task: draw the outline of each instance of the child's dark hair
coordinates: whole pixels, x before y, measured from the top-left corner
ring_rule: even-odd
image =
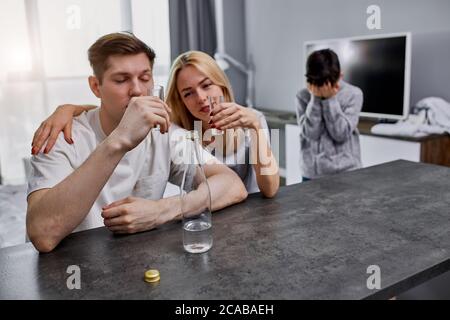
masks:
[[[306,71],[306,78],[308,83],[317,86],[323,86],[325,83],[330,82],[332,86],[337,83],[339,80],[341,72],[340,63],[338,57],[336,53],[330,49],[325,49],[323,50],[319,50],[311,53],[307,60]]]

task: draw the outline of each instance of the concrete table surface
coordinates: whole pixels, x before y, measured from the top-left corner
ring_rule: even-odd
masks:
[[[0,250],[0,299],[366,299],[386,299],[399,294],[450,269],[450,168],[404,161],[396,161],[390,163],[327,177],[300,184],[281,188],[275,199],[262,199],[259,194],[251,195],[245,202],[213,214],[214,245],[209,252],[197,255],[185,253],[182,247],[181,223],[173,223],[153,231],[127,236],[113,236],[105,227],[71,234],[50,254],[38,254],[30,243]],[[381,274],[381,289],[367,289],[367,268],[372,265],[380,266]],[[70,265],[80,266],[81,290],[68,290],[66,283],[70,275],[66,271]],[[143,281],[144,272],[151,268],[159,269],[162,280],[154,285]]]

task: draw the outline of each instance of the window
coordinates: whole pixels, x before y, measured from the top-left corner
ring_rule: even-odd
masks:
[[[121,16],[121,11],[120,0],[54,0],[50,1],[46,0],[38,0],[38,14],[40,37],[42,49],[43,63],[46,77],[52,78],[57,77],[69,77],[86,76],[91,74],[91,69],[88,62],[86,52],[90,45],[101,35],[122,30],[123,28]]]
[[[170,53],[169,11],[168,4],[168,0],[131,0],[132,16],[132,26],[134,34],[155,50],[156,54],[156,61],[154,71],[155,82],[164,86],[166,85],[171,62]]]
[[[24,143],[30,144],[29,138],[34,126],[33,118],[42,118],[42,85],[38,82],[29,80],[21,82],[22,78],[29,79],[32,69],[32,58],[30,37],[29,37],[25,2],[18,0],[1,0],[0,5],[0,37],[2,41],[0,52],[0,164],[2,183],[23,183],[24,169],[21,162],[25,154],[30,152],[29,147],[24,149]]]
[[[166,85],[170,63],[170,49],[168,0],[1,0],[0,5],[0,36],[2,40],[2,47],[0,51],[0,170],[4,184],[17,184],[26,182],[23,160],[30,157],[30,145],[34,131],[45,118],[61,103],[83,103],[98,104],[99,102],[89,89],[87,78],[92,72],[87,59],[87,49],[97,38],[107,33],[127,30],[133,32],[156,51],[157,57],[154,73],[155,82]]]
[[[24,1],[16,0],[2,0],[0,7],[0,34],[2,41],[0,53],[0,81],[5,82],[8,74],[26,71],[31,71],[31,55],[27,27],[25,5]]]

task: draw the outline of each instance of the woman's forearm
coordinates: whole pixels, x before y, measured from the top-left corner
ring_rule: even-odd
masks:
[[[257,183],[260,190],[263,195],[270,198],[276,195],[279,188],[279,169],[271,148],[262,129],[258,126],[252,134],[251,141],[251,159],[255,170]]]

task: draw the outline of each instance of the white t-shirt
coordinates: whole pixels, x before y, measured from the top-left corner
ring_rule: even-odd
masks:
[[[137,147],[126,153],[117,166],[101,191],[90,211],[82,222],[74,231],[78,231],[103,226],[103,219],[101,215],[102,207],[131,195],[152,200],[158,200],[162,198],[168,181],[176,185],[180,185],[186,165],[183,157],[186,157],[186,145],[191,145],[192,141],[184,139],[187,131],[172,124],[168,134],[162,134],[156,130],[152,130],[149,134]],[[99,116],[100,107],[96,109],[86,112],[74,119],[72,133],[73,145],[68,144],[64,139],[63,133],[60,133],[52,150],[47,154],[40,153],[31,159],[32,170],[28,183],[28,195],[37,190],[54,187],[82,165],[89,156],[106,137],[101,127]],[[214,157],[204,150],[202,156],[205,163],[218,162]],[[186,177],[186,181],[192,181],[195,172],[190,165]]]

